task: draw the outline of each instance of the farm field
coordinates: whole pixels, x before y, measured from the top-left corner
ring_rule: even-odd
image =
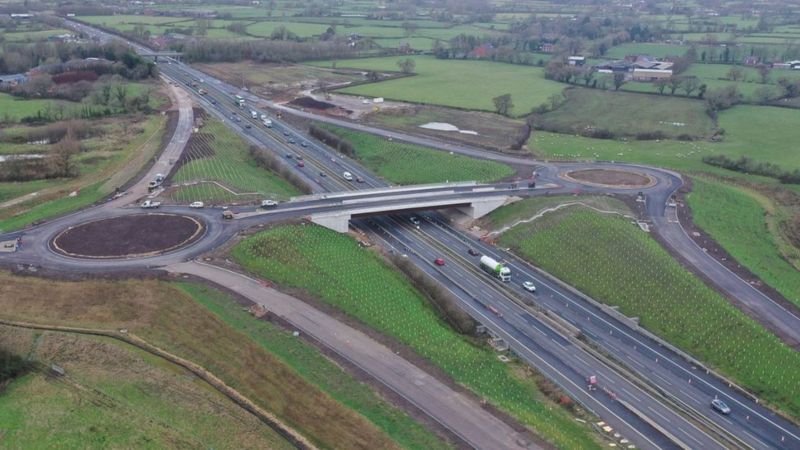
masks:
[[[796,305],[800,306],[800,272],[785,257],[780,250],[781,246],[770,231],[766,220],[771,218],[776,212],[767,213],[756,197],[743,190],[711,180],[693,177],[693,190],[687,198],[692,211],[694,222],[731,254],[734,258]]]
[[[0,396],[0,425],[3,429],[3,448],[57,448],[196,447],[209,446],[220,449],[236,449],[242,446],[281,449],[293,449],[289,442],[228,399],[199,381],[189,377],[179,368],[130,346],[107,339],[65,333],[39,332],[0,325],[0,349],[41,362],[45,368],[50,360],[65,368],[69,378],[59,379],[51,377],[45,369],[32,372],[12,382]]]
[[[207,310],[216,316],[231,328],[247,336],[267,351],[276,355],[285,364],[291,367],[307,381],[316,386],[342,404],[358,412],[382,429],[405,448],[422,450],[446,449],[450,446],[441,441],[430,431],[403,412],[387,403],[367,385],[324,356],[316,349],[291,335],[291,333],[263,320],[257,320],[251,315],[243,310],[231,297],[215,289],[191,283],[180,283],[179,287]]]
[[[525,150],[510,150],[510,148],[524,131],[524,122],[485,112],[469,111],[426,105],[415,105],[409,108],[397,109],[385,109],[379,112],[366,115],[364,119],[369,123],[418,134],[424,134],[441,140],[462,142],[469,145],[486,147],[503,151],[526,152]],[[443,131],[420,127],[429,123],[447,123],[455,126],[462,131],[472,131],[477,134],[448,131]]]
[[[174,189],[169,192],[171,199],[179,203],[202,201],[209,203],[234,202],[247,202],[265,198],[284,199],[299,193],[293,186],[272,172],[259,167],[249,153],[248,144],[223,123],[210,118],[199,132],[192,135],[186,151],[179,162],[180,167],[171,178]]]
[[[366,167],[392,183],[403,184],[418,184],[475,180],[481,182],[496,181],[514,174],[514,170],[505,165],[491,161],[476,159],[455,154],[451,155],[443,152],[411,144],[387,140],[377,136],[328,125],[322,126],[352,143],[355,148],[356,157]]]
[[[5,38],[5,42],[14,43],[18,43],[33,42],[46,39],[50,36],[64,34],[73,34],[70,30],[58,28],[34,31],[11,31],[13,32],[4,31],[0,27],[0,31]]]
[[[664,137],[675,138],[679,136],[704,137],[712,133],[713,123],[701,101],[671,97],[655,97],[619,92],[610,92],[584,88],[573,88],[565,91],[566,102],[554,111],[544,114],[537,121],[537,126],[548,130],[571,134],[580,134],[592,130],[606,130],[617,137],[650,134],[658,134]]]
[[[82,140],[81,144],[84,150],[76,160],[79,175],[75,178],[65,179],[40,180],[14,183],[0,183],[0,198],[7,200],[34,192],[38,194],[22,202],[0,209],[0,230],[11,231],[32,223],[77,209],[90,204],[113,192],[115,187],[121,186],[137,173],[141,166],[157,151],[166,126],[166,117],[152,115],[143,120],[132,117],[115,117],[113,122],[103,121],[99,125],[104,130],[101,135]]]
[[[235,327],[227,324],[226,313],[207,309],[204,304],[218,305],[231,299],[201,288],[150,280],[60,282],[28,277],[22,278],[0,272],[0,316],[6,319],[51,324],[108,329],[123,328],[153,344],[211,370],[215,375],[263,408],[269,411],[318,445],[322,443],[333,448],[375,449],[399,447],[380,427],[387,424],[375,425],[363,415],[347,407],[307,380],[279,356],[269,351],[264,340],[257,341],[247,333],[257,334],[258,326],[242,322]],[[204,297],[196,301],[190,295],[198,291]],[[237,330],[239,325],[248,325],[249,331]],[[295,349],[306,344],[295,339]],[[184,371],[178,371],[176,376],[186,379]],[[212,391],[207,386],[198,384],[205,391]],[[380,417],[380,411],[373,411],[374,417]],[[212,432],[216,425],[207,424]],[[408,435],[420,432],[418,427]]]
[[[800,415],[800,355],[741,312],[679,264],[653,239],[633,225],[630,220],[612,215],[603,215],[579,206],[571,206],[548,214],[533,222],[515,227],[500,236],[499,243],[594,298],[607,304],[619,306],[621,312],[630,317],[639,317],[641,325],[736,380],[768,401],[794,416]]]
[[[296,34],[300,37],[309,37],[323,34],[328,29],[328,25],[307,23],[270,21],[263,21],[249,25],[246,29],[249,34],[260,37],[269,37],[274,31],[280,27],[285,27],[287,30]]]
[[[315,85],[321,81],[327,85],[364,80],[360,74],[350,74],[306,65],[259,63],[248,61],[234,63],[218,63],[192,64],[198,69],[235,85],[241,85],[244,79],[245,84],[256,90],[265,89],[272,91],[280,91],[290,89],[299,89],[302,85],[311,86]]]
[[[388,99],[487,111],[494,111],[493,98],[507,93],[511,94],[514,107],[512,115],[526,115],[531,109],[544,103],[554,94],[560,94],[564,87],[561,83],[544,79],[544,72],[542,68],[471,60],[439,60],[432,56],[413,56],[416,66],[414,71],[417,75],[410,77],[344,88],[337,92],[373,97],[384,97]],[[381,71],[399,71],[396,63],[406,57],[373,58],[337,61],[335,66]],[[331,67],[331,62],[312,63],[320,67]],[[487,78],[494,81],[486,83]]]
[[[613,47],[603,56],[608,59],[622,59],[627,55],[649,55],[655,57],[662,58],[668,56],[683,56],[690,47],[681,45],[669,44],[645,43],[626,43],[621,45]]]
[[[362,248],[350,237],[313,225],[286,225],[260,233],[241,242],[232,251],[232,257],[250,272],[273,281],[286,288],[301,289],[348,314],[379,332],[387,335],[414,349],[417,353],[442,369],[460,383],[504,410],[558,446],[577,448],[599,448],[590,436],[588,427],[581,426],[562,410],[547,404],[530,379],[523,379],[498,360],[494,352],[455,332],[439,318],[424,298],[404,277],[375,254]]]
[[[17,122],[24,117],[32,117],[36,116],[37,112],[48,107],[55,107],[55,105],[63,105],[68,108],[71,106],[79,105],[79,103],[70,102],[61,100],[41,99],[23,99],[4,93],[0,93],[0,121],[7,123]]]
[[[570,159],[583,159],[610,160],[640,163],[691,171],[707,171],[735,176],[734,172],[717,170],[701,162],[702,156],[720,153],[735,158],[747,156],[759,161],[773,162],[791,171],[800,167],[800,150],[789,144],[795,131],[783,125],[800,120],[800,111],[794,109],[760,106],[739,105],[719,113],[719,126],[725,129],[724,140],[718,143],[703,141],[688,142],[669,140],[655,142],[606,140],[535,131],[529,144],[540,156]]]

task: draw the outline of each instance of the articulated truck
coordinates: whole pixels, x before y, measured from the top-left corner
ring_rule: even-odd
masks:
[[[492,258],[485,255],[480,258],[480,267],[486,272],[492,276],[499,279],[504,282],[507,282],[511,280],[511,270],[503,265]]]

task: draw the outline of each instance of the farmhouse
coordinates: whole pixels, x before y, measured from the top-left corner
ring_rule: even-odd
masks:
[[[568,58],[568,64],[574,66],[581,66],[585,65],[586,61],[586,58],[582,56],[571,56],[569,57]]]
[[[23,74],[11,74],[9,75],[0,75],[0,88],[4,88],[11,87],[26,83],[28,79],[27,75]]]
[[[672,70],[652,69],[648,69],[634,68],[632,75],[632,79],[635,81],[654,81],[660,79],[664,79],[668,78],[672,76]]]

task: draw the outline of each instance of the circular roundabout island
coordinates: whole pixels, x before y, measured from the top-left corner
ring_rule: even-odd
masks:
[[[571,171],[562,176],[572,181],[584,184],[598,186],[607,187],[628,188],[632,189],[637,188],[645,188],[653,186],[656,182],[654,178],[646,174],[637,172],[617,169],[583,169],[579,170]]]
[[[52,248],[60,254],[76,258],[109,259],[138,258],[158,255],[169,252],[193,243],[204,234],[205,228],[199,220],[185,215],[156,213],[133,214],[91,221],[71,227],[59,233],[52,241]]]

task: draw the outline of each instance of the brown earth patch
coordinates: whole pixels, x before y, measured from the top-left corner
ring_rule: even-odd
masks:
[[[628,171],[609,169],[587,169],[572,171],[564,174],[565,177],[577,182],[595,185],[608,186],[619,186],[633,188],[639,187],[643,188],[652,185],[655,181],[649,176],[644,174]]]
[[[151,213],[147,214],[137,214],[98,220],[78,225],[62,232],[53,239],[52,246],[58,252],[69,256],[87,258],[124,258],[148,256],[167,252],[186,245],[198,239],[203,234],[204,226],[197,220],[190,217],[171,214]]]

